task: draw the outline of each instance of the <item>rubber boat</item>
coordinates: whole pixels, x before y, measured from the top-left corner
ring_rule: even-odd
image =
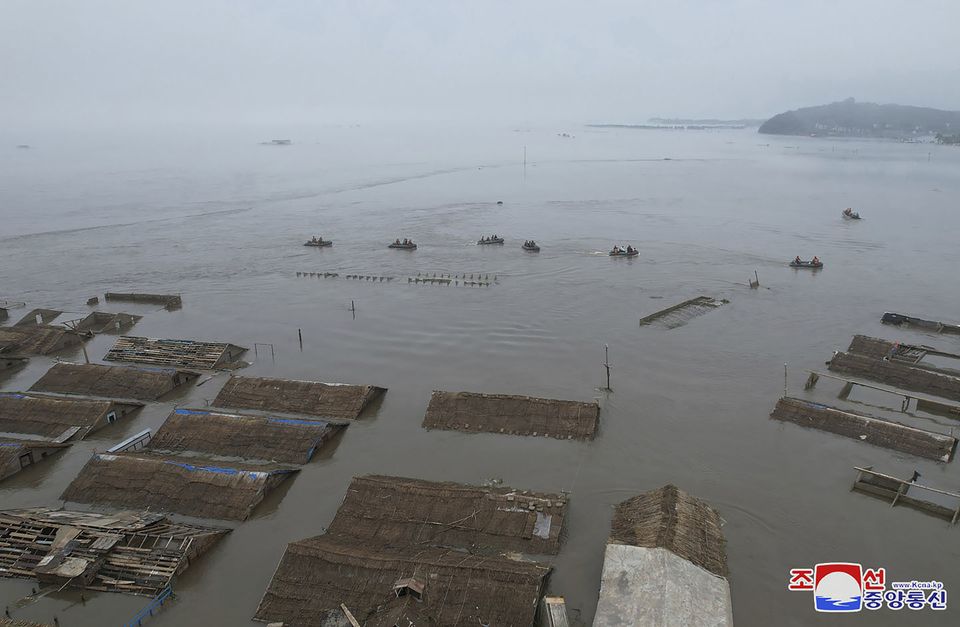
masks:
[[[611,257],[635,257],[639,255],[639,251],[635,249],[628,253],[625,249],[621,249],[617,251],[612,251],[607,254]]]
[[[819,261],[817,262],[800,260],[799,264],[796,260],[792,260],[789,265],[795,268],[800,268],[819,269],[823,267],[823,262]]]
[[[504,244],[504,238],[500,237],[492,237],[490,238],[482,238],[477,241],[477,245]]]
[[[850,220],[860,220],[861,218],[858,212],[854,212],[849,207],[842,212],[842,218]]]
[[[413,242],[405,243],[398,243],[394,242],[394,243],[389,244],[388,248],[397,249],[409,250],[413,250],[417,249],[417,245]]]
[[[333,242],[329,240],[325,240],[321,239],[312,239],[304,243],[304,246],[315,247],[325,247],[332,246]]]
[[[531,241],[532,242],[526,242],[522,245],[522,249],[526,251],[533,252],[540,252],[540,247],[536,243]]]

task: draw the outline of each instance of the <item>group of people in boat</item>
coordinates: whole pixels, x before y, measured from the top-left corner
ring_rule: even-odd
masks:
[[[324,242],[322,236],[313,236],[310,241],[310,243],[315,244],[319,244]]]
[[[629,255],[639,252],[630,245],[625,248],[615,245],[610,253],[616,255],[625,254]]]
[[[793,262],[798,265],[802,265],[806,263],[798,255]],[[818,265],[821,263],[818,257],[814,256],[809,265]]]
[[[844,209],[843,214],[850,217],[853,217],[854,215],[852,208],[848,208]]]
[[[406,238],[405,238],[401,241],[399,238],[395,240],[394,245],[399,246],[408,246],[413,245],[413,241]]]
[[[529,248],[533,248],[537,247],[536,241],[532,240],[526,240],[523,245],[523,247]]]
[[[499,241],[500,239],[498,235],[494,234],[493,236],[483,237],[482,236],[480,241],[484,242],[488,242]]]

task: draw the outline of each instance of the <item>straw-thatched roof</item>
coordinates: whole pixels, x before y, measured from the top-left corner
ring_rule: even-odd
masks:
[[[111,293],[109,292],[104,295],[105,301],[112,301],[133,302],[147,304],[158,304],[162,305],[169,310],[179,309],[182,305],[182,300],[180,294],[161,294],[139,293]]]
[[[54,627],[49,624],[35,622],[27,620],[7,618],[3,616],[0,616],[0,627]]]
[[[191,382],[199,377],[198,373],[170,368],[156,368],[115,366],[100,364],[86,364],[58,363],[53,365],[47,373],[30,388],[34,391],[93,396],[149,400],[155,400],[172,391],[178,386]]]
[[[159,339],[130,336],[121,336],[103,359],[110,361],[141,363],[156,366],[178,367],[208,370],[220,369],[232,366],[247,349],[233,344],[176,339]]]
[[[0,393],[0,432],[28,434],[51,439],[63,438],[66,431],[73,430],[73,434],[66,436],[66,440],[75,435],[79,439],[141,407],[142,403],[107,400],[77,399],[30,394],[12,393]]]
[[[0,437],[0,480],[17,473],[23,468],[38,462],[50,455],[70,445],[68,444],[30,440],[20,440]]]
[[[423,422],[423,428],[454,430],[469,432],[484,432],[553,437],[563,439],[593,439],[599,424],[599,406],[596,402],[590,403],[508,395],[434,391]]]
[[[161,515],[148,513],[120,512],[109,514],[40,508],[0,511],[0,576],[37,579],[45,583],[153,596],[229,530],[173,522]]]
[[[357,419],[368,404],[387,390],[367,385],[334,384],[310,381],[233,376],[226,383],[214,401],[215,406],[242,409],[250,409],[325,417],[351,419]]]
[[[960,377],[926,368],[915,367],[893,360],[879,359],[860,354],[837,352],[829,363],[829,369],[838,373],[870,379],[905,390],[938,396],[960,402]]]
[[[175,457],[147,451],[140,451],[135,453],[99,454],[92,457],[62,495],[61,499],[73,502],[157,510],[204,518],[232,520],[246,520],[268,492],[299,469],[288,466],[227,462],[192,456]]]
[[[82,345],[83,338],[75,332],[61,327],[53,326],[20,326],[18,327],[0,327],[0,353],[30,355],[46,355]]]
[[[148,444],[150,449],[176,452],[193,451],[204,454],[302,464],[308,462],[316,450],[343,426],[324,421],[234,414],[218,411],[186,409],[176,409],[167,419]]]
[[[727,576],[727,564],[722,522],[720,515],[704,502],[691,496],[671,484],[624,501],[617,505],[611,525],[610,543],[630,545],[640,547],[659,547],[664,548],[696,565],[722,577]]]
[[[568,501],[564,495],[542,494],[502,487],[492,488],[387,476],[371,475],[354,478],[334,519],[328,528],[329,532],[364,540],[383,542],[396,546],[410,544],[422,546],[427,544],[451,547],[479,553],[507,552],[556,554],[559,550]]]
[[[780,398],[772,414],[772,418],[826,431],[875,445],[947,463],[952,457],[957,445],[957,439],[951,436],[920,429],[860,412],[842,409],[791,397]]]
[[[417,612],[419,619],[429,615],[436,625],[453,626],[504,625],[525,626],[533,624],[542,587],[550,568],[536,563],[497,557],[481,557],[441,548],[423,546],[385,547],[327,534],[289,544],[255,615],[255,619],[266,622],[281,621],[290,627],[318,627],[329,625],[343,603],[364,627],[394,627],[397,616],[393,586],[399,579],[411,577],[425,583],[422,602]]]

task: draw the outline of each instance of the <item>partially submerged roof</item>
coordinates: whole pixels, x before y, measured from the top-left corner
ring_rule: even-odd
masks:
[[[934,395],[960,402],[960,377],[926,368],[920,368],[894,360],[876,358],[856,353],[837,352],[829,363],[829,370],[843,374],[870,379],[904,390]]]
[[[45,325],[35,326],[24,325],[13,327],[0,327],[0,353],[30,355],[46,355],[81,345],[83,341],[82,336],[75,332],[62,327]]]
[[[182,303],[180,295],[176,294],[125,293],[106,293],[104,296],[106,301],[113,301],[132,302],[150,304],[159,304],[170,310],[181,308]]]
[[[383,388],[367,385],[334,384],[311,381],[232,376],[226,383],[214,401],[214,406],[309,415],[313,416],[352,419],[357,419],[368,404],[387,390]]]
[[[719,515],[705,503],[670,485],[627,500],[617,505],[611,525],[611,535],[605,553],[600,592],[594,625],[598,627],[633,625],[668,627],[707,626],[730,627],[733,623],[726,563],[725,543]]]
[[[327,534],[289,544],[255,615],[255,619],[266,622],[277,621],[304,627],[322,627],[342,615],[341,604],[345,605],[360,623],[368,627],[395,627],[397,616],[393,586],[399,578],[415,577],[425,583],[423,598],[416,610],[418,618],[446,626],[511,625],[532,625],[545,578],[551,568],[540,564],[501,557],[478,556],[447,549],[427,546],[383,547]]]
[[[192,381],[199,377],[198,373],[170,368],[129,367],[98,364],[77,364],[61,362],[53,365],[47,373],[30,388],[33,391],[145,400],[155,400],[172,391],[177,387]]]
[[[193,451],[204,454],[302,464],[308,462],[316,450],[345,425],[316,420],[236,414],[213,410],[175,409],[151,440],[148,447],[153,450],[162,450],[174,452]]]
[[[0,355],[0,371],[15,369],[26,365],[29,360],[25,357],[20,357]]]
[[[703,501],[695,498],[670,484],[661,488],[647,492],[617,504],[611,526],[610,542],[642,547],[657,547],[664,548],[702,568],[720,576],[727,576],[725,540],[722,530],[722,521],[718,513]]]
[[[32,440],[23,440],[0,437],[0,481],[60,450],[69,446],[69,444]]]
[[[142,316],[120,312],[116,313],[96,311],[89,314],[77,323],[73,328],[78,331],[88,331],[94,333],[101,333],[113,331],[118,331],[131,326],[140,320]]]
[[[392,545],[421,545],[430,544],[457,548],[479,553],[506,552],[556,554],[559,549],[568,498],[561,494],[542,494],[502,487],[493,488],[388,476],[370,475],[354,478],[334,519],[328,528],[328,532],[354,537],[360,541],[383,542]]]
[[[952,436],[920,429],[853,410],[843,409],[796,398],[782,397],[770,416],[776,419],[830,432],[860,441],[938,461],[949,462],[957,446],[957,439]]]
[[[0,536],[4,545],[0,555],[0,576],[34,578],[57,584],[85,587],[97,590],[132,593],[153,596],[169,584],[172,579],[229,530],[173,522],[161,515],[150,513],[122,512],[107,514],[40,508],[0,511]]]
[[[593,439],[599,423],[599,405],[595,402],[590,403],[520,396],[434,391],[423,422],[423,428],[540,436],[545,436],[563,439]]]
[[[176,339],[158,339],[130,336],[121,336],[104,358],[109,361],[133,362],[161,366],[169,366],[212,370],[225,368],[235,363],[247,349],[233,344]]]
[[[232,520],[246,520],[268,492],[299,469],[289,466],[227,462],[195,456],[172,456],[146,451],[133,453],[97,454],[92,457],[62,495],[63,500],[89,504],[151,509],[204,518]]]
[[[132,401],[118,401],[103,399],[77,399],[42,395],[38,394],[6,393],[0,392],[0,433],[30,434],[44,438],[62,441],[73,438],[82,439],[89,433],[111,423],[144,404]]]
[[[63,312],[59,310],[46,309],[42,308],[36,308],[23,316],[14,326],[35,326],[48,324],[61,315]]]

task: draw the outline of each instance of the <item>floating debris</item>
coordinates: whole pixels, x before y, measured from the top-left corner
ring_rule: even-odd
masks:
[[[641,318],[639,322],[640,327],[656,323],[671,329],[685,325],[690,320],[730,302],[727,300],[704,296],[699,296]]]

